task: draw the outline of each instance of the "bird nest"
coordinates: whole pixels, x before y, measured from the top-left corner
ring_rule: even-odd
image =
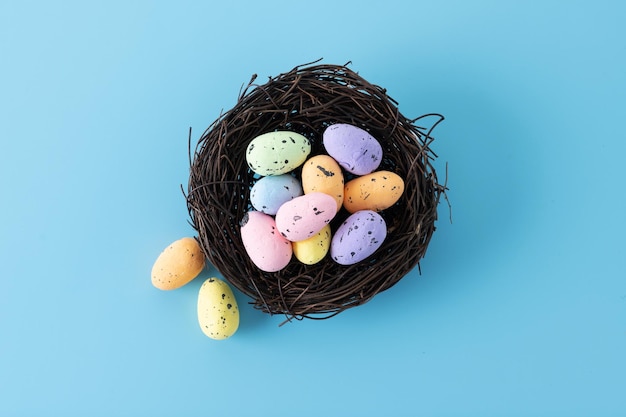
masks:
[[[432,130],[444,117],[437,114],[430,114],[409,120],[399,112],[396,101],[388,96],[385,89],[370,83],[346,66],[312,64],[296,67],[288,72],[271,78],[264,84],[255,84],[256,74],[241,91],[236,105],[216,119],[201,136],[192,155],[190,146],[190,175],[186,199],[192,225],[198,233],[198,240],[207,258],[229,283],[251,298],[254,307],[271,314],[285,314],[288,319],[327,318],[368,301],[377,294],[390,288],[417,266],[425,254],[435,227],[438,203],[446,188],[439,183],[432,162],[436,156],[430,148]],[[395,172],[405,180],[405,191],[396,204],[380,213],[387,224],[388,234],[382,246],[370,257],[359,263],[347,266],[336,263],[328,256],[315,265],[304,265],[294,258],[285,268],[277,272],[264,272],[255,266],[246,253],[240,233],[240,223],[250,209],[250,190],[258,176],[247,166],[245,154],[250,141],[261,134],[278,130],[289,130],[307,137],[313,146],[310,156],[326,153],[321,140],[324,128],[336,123],[347,123],[364,129],[379,141],[383,150],[383,159],[378,169]],[[333,232],[349,214],[342,209],[331,223]],[[431,121],[430,128],[416,126],[418,122]]]

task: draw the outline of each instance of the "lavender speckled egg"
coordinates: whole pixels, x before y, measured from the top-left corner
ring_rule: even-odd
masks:
[[[287,202],[280,207],[275,218],[277,228],[281,235],[292,242],[296,242],[307,239],[315,235],[327,224],[333,219],[337,211],[337,205],[335,199],[327,194],[319,192],[315,192],[297,197]]]
[[[384,220],[379,214],[374,211],[368,210],[363,210],[350,215],[339,227],[332,238],[330,250],[331,258],[336,262],[342,265],[351,265],[359,262],[369,257],[382,245],[387,233],[387,228]]]
[[[274,218],[272,216],[256,211],[250,211],[242,218],[240,231],[245,250],[253,263],[261,270],[267,272],[275,272],[280,270],[287,266],[291,259],[293,252],[291,242],[286,239],[278,232]]]
[[[275,215],[281,205],[290,200],[303,194],[303,188],[299,181],[291,175],[287,174],[263,177],[255,182],[250,192],[250,201],[253,207],[257,210],[270,215]]]
[[[376,170],[379,166],[382,160],[383,151],[379,142],[370,134],[366,131],[353,125],[340,123],[329,126],[323,133],[323,144],[328,154],[332,157],[347,171],[356,175],[363,175],[368,174]]]

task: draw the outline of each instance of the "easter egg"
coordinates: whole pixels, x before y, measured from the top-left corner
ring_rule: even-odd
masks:
[[[306,159],[311,151],[311,144],[308,138],[297,133],[289,131],[274,131],[255,137],[248,145],[246,151],[246,161],[250,169],[261,176],[278,175],[284,174],[289,172],[300,166]]]
[[[237,302],[233,293],[229,285],[224,281],[214,278],[208,278],[202,285],[199,291],[197,305],[197,313],[199,326],[204,334],[210,338],[218,340],[222,340],[230,337],[237,331],[239,324],[239,312]]]
[[[384,220],[377,212],[369,210],[363,210],[350,215],[338,228],[332,238],[330,249],[331,258],[336,262],[342,265],[351,265],[360,262],[372,255],[382,244],[386,237],[387,231],[386,224]]]
[[[344,199],[343,203],[346,210],[352,213],[362,210],[369,210],[380,211],[390,207],[399,200],[404,190],[404,182],[400,176],[392,172],[386,171],[377,171],[370,174],[358,177],[346,183],[344,191]]]
[[[174,242],[162,251],[153,265],[151,275],[152,284],[157,288],[163,290],[171,290],[179,288],[188,283],[200,274],[205,265],[205,256],[198,242],[193,238],[189,237],[185,237]]]
[[[295,242],[307,239],[318,233],[321,229],[331,221],[336,214],[337,210],[337,205],[334,198],[324,193],[316,192],[297,197],[287,202],[280,207],[275,218],[277,228],[281,235],[290,241]]]
[[[325,129],[323,136],[323,144],[328,154],[332,157],[347,171],[356,175],[363,175],[368,174],[376,170],[379,166],[382,160],[383,151],[379,142],[370,134],[366,131],[353,125],[352,124],[334,124]]]
[[[303,190],[299,181],[291,175],[287,174],[263,177],[255,182],[250,192],[250,201],[253,207],[257,210],[270,215],[275,215],[279,207],[286,202],[303,194]]]
[[[331,238],[331,227],[327,224],[316,234],[307,239],[295,242],[292,243],[293,251],[296,258],[301,262],[308,265],[312,265],[317,263],[323,259],[329,251]]]
[[[242,241],[247,254],[252,262],[261,270],[267,272],[275,272],[281,270],[290,262],[292,255],[292,246],[290,242],[278,232],[274,218],[272,216],[256,211],[249,211],[244,217],[241,222],[240,232]]]
[[[329,195],[334,198],[337,204],[337,211],[339,211],[343,203],[344,195],[344,177],[341,168],[333,158],[327,155],[317,155],[307,160],[302,167],[302,183],[303,193],[308,194],[314,192],[321,192]]]

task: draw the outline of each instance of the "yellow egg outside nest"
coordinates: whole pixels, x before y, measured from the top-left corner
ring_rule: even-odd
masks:
[[[239,312],[237,302],[233,293],[230,287],[226,282],[214,277],[204,281],[199,291],[198,297],[197,310],[199,326],[204,334],[208,337],[217,340],[222,340],[231,337],[237,330],[239,326]]]

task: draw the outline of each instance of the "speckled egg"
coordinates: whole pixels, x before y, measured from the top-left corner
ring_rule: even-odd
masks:
[[[293,199],[287,202],[280,207],[276,215],[276,226],[281,235],[290,241],[295,242],[307,239],[313,236],[317,233],[334,218],[337,212],[337,206],[334,198],[326,194],[318,192],[314,192]]]
[[[301,165],[306,159],[311,151],[311,144],[308,138],[294,132],[286,131],[275,131],[260,135],[253,139],[249,144],[246,150],[246,161],[251,170],[262,176],[277,175],[288,173]]]
[[[275,215],[281,205],[288,201],[303,194],[303,189],[299,181],[293,176],[289,174],[263,177],[255,182],[250,192],[250,201],[253,207],[257,210],[270,215]]]
[[[272,216],[256,211],[249,211],[242,220],[240,230],[241,236],[245,250],[252,262],[261,270],[267,272],[275,272],[281,270],[290,262],[292,255],[292,246],[290,242],[278,232],[274,218]]]
[[[229,285],[224,281],[214,278],[208,278],[202,285],[198,293],[197,312],[199,325],[203,333],[210,338],[217,340],[222,340],[231,337],[238,329],[240,317],[237,302],[233,293]]]
[[[398,175],[389,171],[376,171],[376,172],[356,178],[346,183],[344,191],[344,206],[350,213],[354,213],[360,210],[368,210],[381,211],[392,206],[399,200],[404,190],[404,180]]]
[[[174,242],[161,252],[154,264],[151,273],[151,280],[153,285],[157,288],[163,290],[171,290],[179,288],[187,284],[200,274],[205,265],[205,257],[201,248],[196,239],[189,237],[185,237]]]
[[[371,134],[364,130],[355,126],[348,124],[334,124],[325,129],[323,136],[323,144],[328,154],[332,157],[347,171],[356,175],[363,175],[368,174],[376,170],[379,166],[382,160],[383,153],[381,145]]]
[[[321,192],[329,195],[334,198],[337,204],[337,211],[339,211],[343,203],[344,195],[344,178],[341,168],[333,158],[327,155],[317,155],[307,160],[302,167],[302,187],[305,194],[316,192]]]
[[[293,251],[296,258],[301,262],[308,265],[312,265],[321,261],[329,251],[331,238],[331,227],[327,224],[315,235],[307,239],[292,243]]]
[[[330,254],[332,259],[336,262],[342,265],[351,265],[360,262],[372,255],[383,243],[387,233],[386,224],[384,220],[377,212],[369,210],[363,210],[350,215],[339,227],[336,231],[331,241]]]

